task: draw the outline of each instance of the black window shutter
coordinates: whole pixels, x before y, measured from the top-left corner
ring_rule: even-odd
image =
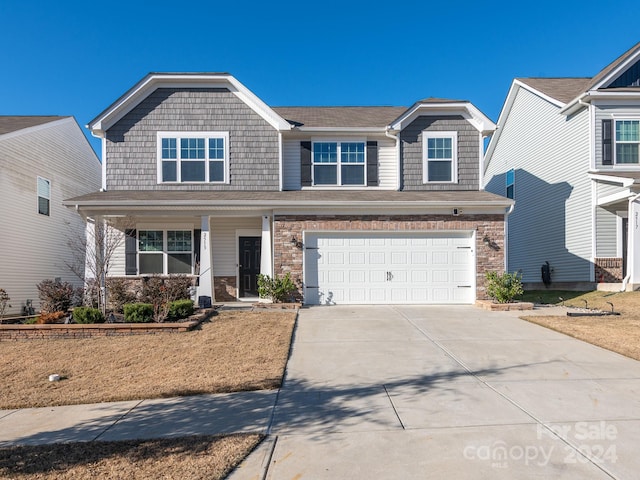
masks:
[[[611,119],[602,119],[602,165],[613,165],[612,144],[612,131],[613,123]]]
[[[137,263],[136,258],[137,250],[137,246],[136,244],[137,240],[136,229],[125,229],[125,275],[137,275]]]
[[[301,186],[311,186],[312,184],[311,165],[312,167],[311,156],[311,141],[304,141],[300,143],[301,149]]]
[[[379,186],[378,173],[378,150],[377,141],[367,141],[367,186]]]

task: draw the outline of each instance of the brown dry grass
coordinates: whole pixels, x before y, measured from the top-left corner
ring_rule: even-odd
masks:
[[[0,342],[0,377],[4,380],[0,393],[0,409],[93,403],[101,402],[276,388],[280,385],[287,359],[296,313],[288,311],[234,312],[225,310],[195,332],[86,339],[36,340],[13,342]],[[49,383],[48,376],[54,373],[60,374],[64,380]]]
[[[612,302],[616,312],[620,312],[621,316],[581,317],[555,316],[526,316],[522,318],[529,321],[585,341],[640,361],[640,292],[625,292],[621,293],[599,292],[595,291],[579,296],[565,303],[564,305],[585,308],[585,303],[581,300],[586,300],[589,308],[609,311],[612,307],[605,302]]]
[[[0,449],[0,477],[21,480],[79,480],[105,478],[114,480],[147,479],[159,478],[166,479],[202,479],[211,480],[222,479],[262,440],[258,434],[246,435],[238,434],[225,436],[205,436],[137,441],[96,442],[31,446],[19,446]]]

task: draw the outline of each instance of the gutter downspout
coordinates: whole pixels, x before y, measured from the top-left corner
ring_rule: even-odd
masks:
[[[507,272],[508,263],[508,218],[513,211],[515,206],[513,203],[505,213],[504,220],[504,228],[505,232],[504,234],[505,238],[504,245],[504,264],[505,272]]]
[[[631,277],[631,272],[633,263],[632,260],[634,260],[635,254],[631,241],[632,233],[631,235],[632,230],[628,227],[627,236],[627,274],[623,280],[620,292],[626,291],[627,285]],[[636,194],[635,196],[629,199],[628,214],[628,218],[631,219],[631,206],[633,202],[640,198],[640,194]]]
[[[390,127],[387,127],[385,131],[385,135],[389,138],[393,139],[395,142],[396,155],[397,169],[396,173],[397,177],[396,184],[396,190],[400,192],[401,186],[401,170],[400,147],[400,131],[396,134],[391,133]]]

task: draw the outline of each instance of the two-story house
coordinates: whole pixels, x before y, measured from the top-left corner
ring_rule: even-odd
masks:
[[[640,285],[640,240],[637,196],[640,191],[640,42],[591,78],[517,78],[513,82],[498,121],[498,127],[489,144],[485,160],[484,180],[487,190],[516,200],[517,207],[508,220],[507,267],[509,271],[522,271],[524,283],[534,286],[542,286],[542,266],[548,262],[551,270],[551,286],[558,288],[592,288],[596,283],[603,288],[633,288]]]
[[[216,301],[257,298],[256,275],[282,275],[289,271],[300,288],[297,296],[307,304],[426,303],[471,303],[484,296],[484,272],[504,269],[504,220],[512,200],[480,190],[483,140],[496,126],[471,103],[431,98],[406,107],[269,107],[231,75],[225,73],[179,74],[152,73],[144,78],[87,125],[103,142],[103,191],[67,200],[66,204],[93,219],[127,218],[133,220],[111,270],[111,275],[136,279],[151,275],[189,274],[198,277],[198,297],[209,296]]]
[[[85,222],[81,216],[62,205],[63,199],[93,192],[100,186],[101,165],[98,158],[74,118],[67,116],[0,116],[0,221],[2,228],[0,235],[0,286],[9,294],[11,307],[4,313],[19,316],[29,304],[37,312],[40,306],[37,284],[46,279],[59,279],[80,288],[84,280],[69,269],[69,265],[83,264],[83,251],[72,246],[85,236]]]

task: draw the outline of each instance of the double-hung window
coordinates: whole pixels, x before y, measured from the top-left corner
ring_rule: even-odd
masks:
[[[138,270],[140,274],[192,274],[193,245],[193,230],[138,230]]]
[[[41,177],[37,177],[37,197],[38,213],[46,216],[50,216],[50,206],[51,194],[50,181],[45,179]]]
[[[616,164],[633,164],[638,165],[640,161],[640,120],[615,120],[615,160]]]
[[[507,170],[505,179],[506,181],[506,197],[510,199],[514,199],[515,174],[515,171],[512,169],[508,171]]]
[[[456,132],[423,132],[423,183],[455,183],[457,179],[457,136]]]
[[[366,186],[366,150],[364,141],[347,141],[341,142],[317,141],[313,142],[312,159],[313,185],[320,186],[332,185],[343,186]]]
[[[227,132],[200,132],[196,133],[174,132],[158,132],[158,173],[159,183],[228,183],[228,149],[229,137]]]

